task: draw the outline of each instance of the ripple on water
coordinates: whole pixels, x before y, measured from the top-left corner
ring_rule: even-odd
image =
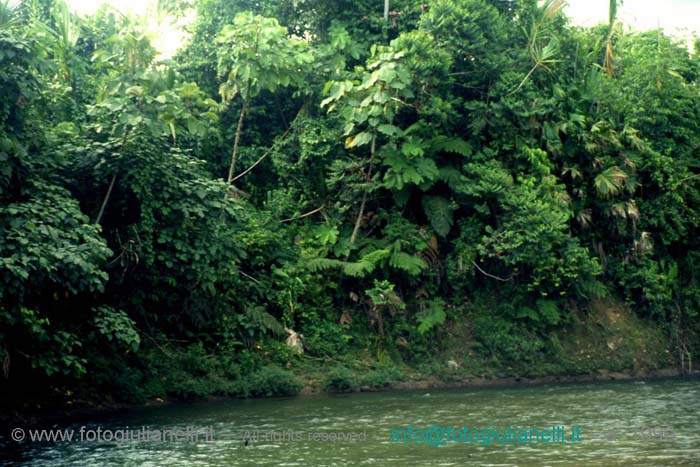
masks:
[[[458,390],[431,391],[430,395],[417,391],[354,394],[340,397],[328,395],[270,400],[230,401],[133,409],[90,421],[89,427],[115,430],[121,428],[147,426],[151,429],[181,427],[212,427],[214,441],[173,442],[109,443],[10,444],[0,438],[0,453],[10,446],[14,465],[63,467],[68,466],[258,466],[402,466],[425,465],[450,466],[465,465],[502,466],[567,466],[571,465],[640,466],[699,465],[700,447],[698,408],[700,385],[698,381],[669,380],[648,382],[617,382],[508,387],[487,387]],[[558,425],[575,425],[581,426],[582,443],[577,445],[499,446],[446,445],[438,446],[391,444],[391,429],[412,425],[417,428],[433,425],[502,429],[508,426],[542,428]],[[244,446],[239,433],[256,430],[260,432],[354,432],[366,434],[366,442],[273,439]],[[634,432],[644,428],[673,430],[673,439],[648,439]],[[65,425],[75,429],[88,424],[84,421]],[[606,438],[610,433],[616,435],[616,442]]]

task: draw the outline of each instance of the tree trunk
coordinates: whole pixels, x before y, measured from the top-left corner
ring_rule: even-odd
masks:
[[[104,213],[106,206],[107,205],[114,187],[118,173],[116,171],[112,178],[106,194],[101,205],[98,215],[95,221],[95,224],[99,224]],[[120,153],[124,147],[129,133],[129,128],[128,125],[125,129],[119,149]]]
[[[95,224],[99,224],[104,213],[105,209],[114,187],[117,176],[116,172],[112,178],[108,188],[107,192],[103,201],[100,208],[98,215],[96,219]]]
[[[354,243],[360,228],[361,222],[364,216],[364,212],[366,204],[368,190],[364,190],[359,212],[354,227],[350,240],[350,244]],[[370,166],[368,170],[367,177],[368,183],[371,178],[372,164],[376,148],[376,133],[374,133],[372,137],[371,147]]]
[[[245,114],[247,113],[248,105],[248,99],[246,98],[243,103],[243,107],[242,107],[238,121],[234,140],[234,144],[232,152],[232,157],[230,166],[228,174],[227,183],[232,186],[234,176],[234,172],[237,159],[239,144],[243,126]],[[250,83],[247,87],[250,88]]]

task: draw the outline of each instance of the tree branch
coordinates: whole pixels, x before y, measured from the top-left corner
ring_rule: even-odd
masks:
[[[299,216],[297,216],[281,220],[280,222],[289,222],[289,221],[301,219],[314,214],[324,209],[325,206],[322,205],[322,206]]]
[[[245,170],[231,179],[230,183],[234,182],[248,173],[267,157],[277,145],[273,144],[260,158],[249,167]],[[283,139],[286,137],[293,127],[293,123],[289,126],[285,132],[281,137]]]
[[[511,280],[513,276],[507,279],[502,278],[488,273],[479,267],[477,263],[473,260],[472,263],[480,272],[486,276],[503,282],[507,282]]]

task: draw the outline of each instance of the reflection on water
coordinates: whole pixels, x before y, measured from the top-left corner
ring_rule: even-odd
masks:
[[[667,380],[650,382],[620,382],[484,388],[376,393],[239,401],[226,401],[133,409],[59,426],[40,427],[74,430],[73,442],[44,443],[12,442],[8,433],[2,433],[1,451],[11,465],[38,466],[340,466],[355,465],[392,466],[457,466],[472,465],[495,466],[553,466],[558,465],[645,466],[700,465],[700,385],[698,380]],[[571,444],[503,445],[446,444],[439,446],[391,443],[392,430],[410,426],[418,430],[432,425],[504,430],[509,427],[542,429],[555,426],[580,427],[581,443]],[[97,431],[147,433],[141,442],[77,442],[82,430],[83,439],[91,429],[93,440]],[[157,441],[158,432],[167,441]]]

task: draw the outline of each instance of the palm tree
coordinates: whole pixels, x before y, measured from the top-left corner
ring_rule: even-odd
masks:
[[[609,5],[609,17],[608,32],[606,40],[606,46],[604,62],[604,68],[611,77],[614,71],[613,66],[614,55],[613,54],[612,40],[614,35],[614,28],[617,15],[618,7],[622,6],[623,0],[610,0]]]
[[[4,2],[0,1],[0,30],[7,29],[11,29],[18,24],[19,20],[19,16],[17,13],[17,7],[11,4],[9,0],[5,0]]]

